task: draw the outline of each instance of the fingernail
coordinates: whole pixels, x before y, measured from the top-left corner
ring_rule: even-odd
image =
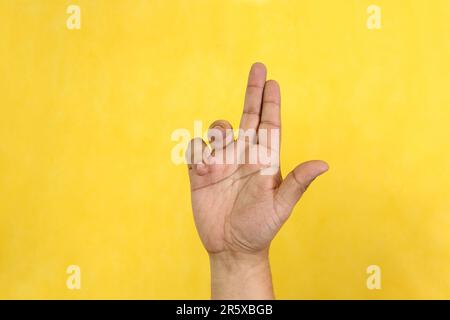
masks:
[[[202,162],[201,162],[197,164],[197,169],[203,169],[205,166],[206,165]]]

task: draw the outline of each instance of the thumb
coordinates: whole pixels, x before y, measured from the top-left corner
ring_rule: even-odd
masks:
[[[320,160],[313,160],[311,161],[305,162],[299,165],[292,171],[286,177],[281,184],[277,192],[275,200],[280,207],[278,213],[283,222],[287,219],[295,205],[314,179],[328,170],[328,164]]]

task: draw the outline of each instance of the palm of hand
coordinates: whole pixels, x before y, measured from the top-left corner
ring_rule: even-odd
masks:
[[[213,152],[211,157],[200,156],[201,162],[189,166],[192,204],[196,226],[203,244],[209,253],[217,253],[227,251],[252,253],[267,249],[271,241],[290,214],[295,204],[311,182],[316,177],[327,170],[327,165],[321,161],[309,161],[298,166],[283,181],[279,168],[279,141],[264,140],[260,134],[264,130],[269,132],[280,129],[280,96],[278,84],[274,81],[266,81],[266,70],[262,64],[254,64],[250,71],[243,114],[240,126],[241,130],[255,130],[259,138],[252,142],[246,142],[242,151],[235,152],[247,155],[252,151],[274,153],[270,165],[273,172],[269,174],[261,174],[261,170],[267,170],[268,165],[264,165],[259,161],[253,164],[241,163],[235,159],[224,163],[223,158],[218,161],[218,155],[223,156],[219,151],[229,148],[239,150],[239,143],[235,141],[218,145],[211,144]],[[226,121],[221,120],[213,123],[210,127],[222,131],[224,136],[231,131],[231,125]],[[188,158],[191,158],[194,152],[194,139],[188,149]],[[238,141],[242,141],[241,132]],[[207,146],[203,143],[203,151]]]

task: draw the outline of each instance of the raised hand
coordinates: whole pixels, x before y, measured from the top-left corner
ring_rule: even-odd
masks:
[[[260,63],[254,63],[249,74],[244,105],[238,136],[235,141],[231,124],[224,120],[214,121],[209,130],[210,142],[209,146],[199,138],[192,140],[187,150],[193,212],[198,232],[206,250],[210,253],[212,278],[212,298],[273,298],[268,255],[268,251],[271,241],[291,213],[295,205],[313,180],[328,169],[327,163],[318,160],[305,162],[299,165],[283,179],[279,170],[280,134],[281,125],[280,116],[280,91],[278,83],[272,80],[266,81],[266,67]]]

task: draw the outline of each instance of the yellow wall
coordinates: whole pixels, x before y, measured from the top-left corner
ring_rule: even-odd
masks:
[[[206,126],[216,118],[227,118],[237,126],[240,117],[247,71],[253,61],[264,61],[271,77],[280,81],[283,97],[283,167],[285,172],[304,160],[318,158],[328,160],[332,170],[315,182],[273,243],[271,254],[276,293],[279,298],[450,298],[450,41],[450,2],[446,0],[296,0],[209,0],[150,1],[101,0],[0,0],[0,298],[209,298],[209,264],[196,233],[191,212],[186,168],[171,163],[171,132],[179,127],[193,130],[193,120],[203,120]],[[382,291],[366,289],[366,268],[373,263],[382,268]],[[366,8],[373,2],[382,8],[382,30],[368,30]],[[71,264],[81,266],[82,290],[66,289],[66,267]],[[73,3],[81,7],[81,30],[66,29],[66,7]]]

